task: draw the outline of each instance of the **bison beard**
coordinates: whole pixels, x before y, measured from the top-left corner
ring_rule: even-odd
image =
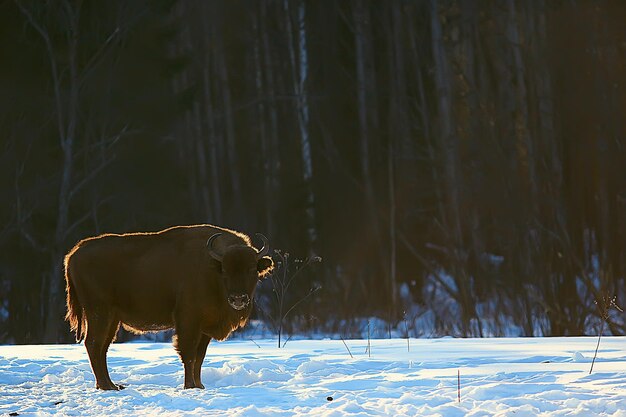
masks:
[[[175,328],[174,345],[184,365],[185,388],[204,388],[201,379],[201,368],[210,339],[224,340],[232,331],[245,325],[250,314],[257,281],[271,273],[273,266],[267,239],[259,234],[264,246],[258,250],[253,246],[249,237],[241,233],[210,225],[176,226],[156,233],[107,234],[82,240],[65,256],[65,272],[67,299],[67,320],[78,341],[84,340],[98,389],[117,390],[124,388],[111,382],[106,361],[107,351],[121,325],[137,333]]]

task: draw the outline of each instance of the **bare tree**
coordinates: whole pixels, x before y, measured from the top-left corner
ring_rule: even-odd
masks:
[[[453,72],[450,66],[450,59],[447,53],[441,21],[441,16],[452,8],[447,3],[440,8],[438,0],[431,3],[431,15],[432,47],[435,66],[435,80],[437,103],[439,148],[442,155],[444,198],[444,211],[441,215],[441,229],[447,241],[447,254],[451,263],[454,277],[457,288],[455,294],[451,294],[459,303],[461,310],[462,331],[466,335],[471,334],[471,319],[477,317],[474,310],[474,301],[470,292],[469,279],[466,266],[467,254],[463,238],[462,220],[460,211],[461,197],[461,184],[459,150],[459,142],[455,126],[454,113],[453,93],[452,88]],[[451,31],[449,22],[446,30]],[[446,35],[446,39],[452,38]]]
[[[390,284],[386,286],[389,293],[389,300],[395,300],[395,281],[389,275],[394,272],[388,270],[386,261],[387,257],[383,249],[383,236],[380,223],[378,198],[376,194],[372,165],[374,161],[375,138],[380,128],[379,113],[377,101],[376,78],[372,40],[372,17],[368,8],[363,0],[356,0],[353,5],[352,14],[352,19],[354,26],[355,60],[358,120],[359,132],[359,155],[361,182],[364,194],[365,211],[367,215],[368,231],[371,235],[366,237],[374,244],[374,258],[383,275]],[[389,310],[390,320],[394,315],[395,303],[391,302]]]
[[[43,42],[50,70],[55,125],[61,157],[59,161],[59,177],[54,230],[50,242],[42,243],[48,247],[51,267],[48,273],[44,276],[42,304],[44,341],[54,342],[59,340],[59,326],[62,320],[63,293],[62,280],[63,258],[68,246],[68,239],[79,226],[96,214],[99,202],[78,215],[70,213],[73,202],[89,183],[106,168],[111,161],[111,157],[105,155],[108,148],[127,133],[127,125],[112,135],[104,132],[91,144],[84,137],[90,134],[89,128],[81,127],[81,117],[86,116],[86,110],[81,108],[81,90],[94,69],[99,66],[126,28],[118,26],[113,28],[102,36],[103,41],[85,58],[79,59],[82,1],[74,2],[67,0],[55,3],[43,4],[14,0],[17,6],[29,25]],[[77,172],[76,159],[78,154],[87,155],[99,154],[99,157],[90,159],[85,173]],[[136,15],[131,12],[124,23],[132,24]],[[61,31],[60,37],[56,31]]]
[[[56,341],[60,314],[61,286],[61,269],[64,246],[69,219],[69,208],[71,188],[72,183],[78,119],[79,93],[79,71],[77,61],[77,48],[79,36],[80,1],[75,7],[68,1],[60,2],[60,8],[57,12],[67,19],[66,36],[66,55],[62,61],[56,51],[48,28],[36,19],[32,9],[17,0],[16,3],[32,27],[41,37],[44,42],[48,56],[52,78],[59,145],[62,151],[61,171],[56,222],[51,259],[52,267],[48,281],[46,317],[44,340],[49,342]],[[59,68],[64,64],[60,63],[67,62],[67,68]],[[68,93],[66,98],[63,92],[67,88]],[[64,74],[67,74],[67,80],[64,80]]]

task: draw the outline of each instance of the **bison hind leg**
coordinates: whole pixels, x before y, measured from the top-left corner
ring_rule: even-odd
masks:
[[[85,344],[93,372],[96,379],[96,388],[106,390],[119,390],[125,388],[112,382],[109,375],[106,359],[108,348],[114,339],[120,326],[119,320],[112,314],[103,314],[99,312],[91,313],[87,311],[87,332],[85,340]]]

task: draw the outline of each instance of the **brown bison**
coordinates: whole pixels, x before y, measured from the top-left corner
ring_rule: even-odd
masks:
[[[174,345],[184,365],[184,388],[205,388],[201,382],[201,368],[210,339],[224,340],[232,331],[245,325],[250,314],[257,281],[271,273],[273,266],[267,239],[259,234],[264,244],[260,250],[254,248],[249,237],[241,233],[210,225],[176,226],[156,233],[107,234],[82,240],[65,256],[65,270],[67,301],[67,318],[78,342],[84,340],[98,389],[117,390],[124,388],[111,382],[107,367],[106,358],[108,347],[115,338],[120,325],[134,332],[158,331],[175,328]]]

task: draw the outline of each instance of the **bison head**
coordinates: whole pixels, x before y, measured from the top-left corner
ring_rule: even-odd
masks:
[[[229,246],[223,253],[219,253],[214,247],[214,241],[223,233],[215,233],[207,240],[207,247],[210,255],[221,264],[221,272],[226,291],[228,304],[235,310],[242,310],[250,306],[252,297],[253,297],[257,281],[268,275],[273,270],[273,262],[270,256],[266,256],[269,252],[269,244],[267,238],[260,234],[256,234],[263,242],[263,246],[258,250],[251,246],[247,245],[239,245]]]

